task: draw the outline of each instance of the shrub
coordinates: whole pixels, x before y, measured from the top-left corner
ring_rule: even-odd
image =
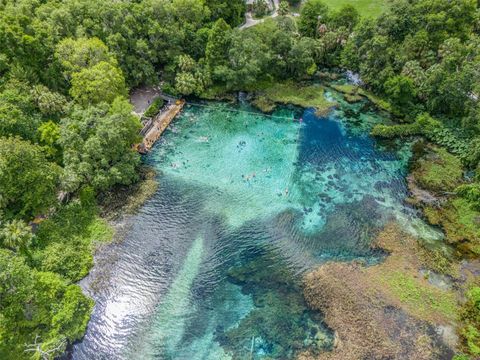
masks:
[[[414,123],[412,124],[391,125],[391,126],[379,124],[374,126],[371,132],[372,136],[385,138],[406,137],[417,135],[421,135],[421,129],[418,123]]]
[[[168,94],[172,96],[178,96],[179,94],[177,90],[176,90],[174,86],[173,86],[169,83],[165,83],[162,87],[162,91],[163,93]]]
[[[409,124],[391,125],[391,126],[379,124],[374,127],[371,132],[372,136],[387,138],[406,137],[418,135],[422,135],[429,140],[448,149],[452,153],[459,156],[464,163],[472,162],[471,157],[472,150],[471,152],[470,142],[460,138],[454,134],[452,130],[443,125],[440,121],[435,119],[424,113],[419,115],[413,123]]]
[[[162,98],[158,97],[156,98],[155,98],[151,105],[150,105],[146,111],[145,110],[144,116],[150,118],[150,117],[154,117],[160,110],[163,106],[164,105],[164,101]]]

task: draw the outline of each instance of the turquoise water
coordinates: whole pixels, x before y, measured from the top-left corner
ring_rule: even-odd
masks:
[[[145,160],[158,170],[159,190],[132,220],[124,242],[115,246],[116,260],[112,266],[110,284],[93,295],[96,305],[85,339],[74,347],[73,359],[289,359],[302,350],[327,351],[332,348],[332,331],[324,325],[321,314],[308,310],[302,296],[301,277],[304,272],[328,260],[362,259],[367,262],[377,262],[384,254],[370,250],[370,241],[376,230],[388,221],[397,220],[409,231],[435,237],[403,202],[406,195],[405,173],[409,155],[408,144],[378,143],[368,136],[368,129],[382,118],[362,107],[366,104],[348,105],[339,99],[341,106],[326,118],[317,118],[312,110],[281,108],[271,116],[265,116],[244,104],[236,106],[209,102],[201,106],[188,106]]]

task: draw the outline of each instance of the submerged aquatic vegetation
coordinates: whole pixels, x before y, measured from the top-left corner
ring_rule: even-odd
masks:
[[[265,96],[261,95],[258,96],[257,95],[253,101],[252,100],[252,105],[259,109],[260,110],[265,113],[271,113],[274,109],[275,111],[276,106],[275,102],[274,102]]]
[[[254,359],[291,358],[307,351],[318,354],[333,347],[334,335],[324,326],[321,314],[307,307],[298,275],[330,259],[348,260],[361,258],[367,264],[377,263],[386,253],[370,249],[370,240],[376,229],[391,218],[419,221],[401,202],[407,190],[403,180],[409,152],[394,143],[377,143],[363,131],[382,119],[379,115],[361,112],[362,104],[349,104],[338,101],[341,106],[320,121],[312,109],[300,112],[299,108],[279,107],[268,117],[243,103],[238,106],[207,103],[187,107],[147,158],[146,162],[158,171],[159,190],[133,219],[132,229],[119,246],[119,261],[115,268],[115,284],[95,294],[98,305],[85,341],[78,346],[79,359],[94,352],[120,357],[137,353],[139,348],[146,349],[147,355],[189,359],[250,358],[253,352]],[[111,346],[103,346],[94,336],[106,326],[112,330],[106,335]],[[199,236],[203,238],[200,255],[193,260],[189,253],[197,248],[195,241]],[[351,109],[358,112],[359,122],[348,121],[343,115]],[[172,304],[179,304],[180,313],[165,311]],[[135,314],[135,323],[130,322],[131,313]],[[134,275],[139,281],[129,281]]]
[[[417,274],[422,264],[417,257],[417,247],[415,239],[399,230],[398,226],[390,224],[375,239],[375,245],[389,252],[384,262],[366,267],[358,263],[327,263],[305,276],[304,282],[305,286],[304,291],[307,302],[314,309],[322,311],[325,315],[325,323],[336,331],[338,346],[330,353],[324,353],[319,356],[313,356],[307,352],[301,359],[347,359],[360,358],[435,359],[437,355],[448,356],[452,354],[432,330],[436,324],[449,324],[455,320],[455,300],[451,292],[438,289]]]
[[[446,318],[455,319],[457,306],[453,294],[440,290],[435,288],[416,276],[399,271],[391,271],[385,273],[381,278],[386,287],[391,291],[394,296],[398,298],[403,305],[409,309],[409,311],[421,317],[436,316],[435,313]]]
[[[331,332],[323,326],[320,314],[309,310],[306,305],[299,285],[296,281],[294,276],[285,264],[279,263],[278,259],[272,258],[267,250],[244,264],[232,267],[228,272],[230,281],[240,286],[243,292],[252,296],[255,307],[237,326],[228,330],[223,334],[217,335],[222,346],[234,354],[234,359],[247,358],[250,353],[271,358],[292,359],[300,352],[307,350],[316,353],[330,349],[333,344],[333,338]]]
[[[469,201],[463,198],[457,197],[448,200],[439,207],[427,206],[424,210],[426,217],[431,224],[440,225],[445,232],[448,241],[458,247],[463,253],[478,255],[480,254],[480,214],[472,205]]]
[[[446,149],[431,145],[422,147],[422,151],[418,153],[412,165],[411,190],[415,198],[414,202],[423,208],[425,216],[430,224],[441,226],[445,233],[448,242],[453,244],[465,254],[476,255],[480,254],[480,214],[471,200],[459,189],[465,188],[465,186],[458,186],[465,182],[464,175],[464,169],[460,160],[457,156],[450,154]],[[416,186],[422,189],[417,191]]]
[[[473,285],[466,293],[466,301],[461,310],[461,317],[464,322],[464,325],[460,332],[466,343],[466,350],[471,354],[476,356],[480,355],[480,288],[478,285]]]

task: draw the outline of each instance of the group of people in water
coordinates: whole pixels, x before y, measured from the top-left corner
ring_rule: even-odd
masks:
[[[250,180],[251,180],[255,179],[257,175],[256,172],[253,172],[253,173],[246,175],[242,174],[241,176],[245,183],[246,183],[250,185]],[[288,187],[283,190],[284,191],[277,194],[280,196],[288,196],[289,192],[289,191]],[[272,170],[271,167],[268,167],[263,170],[264,173],[267,173],[271,171]]]

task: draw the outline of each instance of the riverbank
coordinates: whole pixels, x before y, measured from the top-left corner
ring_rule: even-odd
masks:
[[[156,179],[157,174],[154,169],[143,164],[139,171],[139,180],[135,184],[128,186],[118,186],[110,190],[99,195],[98,199],[101,210],[101,216],[106,219],[113,221],[120,218],[125,215],[133,215],[148,199],[154,195],[158,188],[158,183]]]

